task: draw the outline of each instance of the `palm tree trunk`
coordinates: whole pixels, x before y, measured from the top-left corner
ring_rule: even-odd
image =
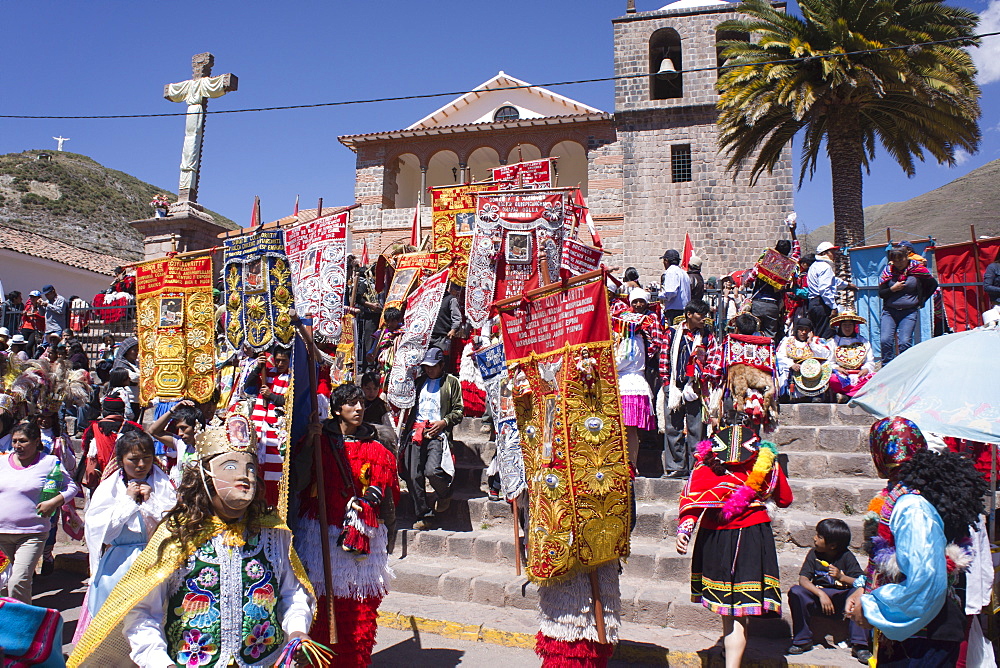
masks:
[[[860,245],[864,242],[863,181],[862,175],[863,153],[862,137],[858,127],[858,118],[856,113],[842,112],[835,121],[831,118],[830,129],[827,139],[831,169],[834,216],[835,244],[843,248]]]

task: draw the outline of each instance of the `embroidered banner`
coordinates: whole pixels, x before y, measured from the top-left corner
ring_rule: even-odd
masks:
[[[137,330],[139,346],[140,386],[140,403],[147,406],[155,398],[170,401],[188,398],[200,403],[209,401],[215,389],[214,303],[212,297],[212,262],[210,257],[189,260],[163,259],[138,265],[136,275],[137,313]]]
[[[356,321],[353,314],[343,314],[343,320],[341,329],[342,333],[337,343],[334,361],[330,369],[331,381],[334,387],[343,383],[353,381],[356,374],[355,345],[356,335]]]
[[[603,253],[601,249],[589,246],[572,238],[566,238],[563,243],[561,262],[561,269],[568,272],[571,277],[599,269]]]
[[[232,347],[239,349],[246,345],[255,352],[261,352],[274,345],[287,348],[291,346],[295,334],[290,314],[293,304],[291,273],[281,230],[265,230],[225,241],[224,275],[228,321],[227,338]]]
[[[452,261],[452,282],[462,286],[466,284],[468,260],[476,225],[477,193],[491,188],[493,184],[468,184],[436,188],[432,189],[432,202],[433,208],[432,223],[433,247],[440,255],[440,262],[445,263]]]
[[[410,408],[414,406],[416,398],[415,389],[415,380],[420,362],[428,347],[433,326],[438,314],[449,279],[450,270],[446,269],[426,279],[408,300],[404,318],[403,331],[394,358],[387,385],[386,398],[396,408]]]
[[[335,215],[326,216],[296,226],[285,231],[285,245],[295,284],[294,293],[296,309],[300,315],[312,317],[314,330],[332,340],[338,340],[341,336],[346,278],[346,235],[350,213],[346,211]]]
[[[552,165],[554,158],[523,162],[509,165],[503,165],[492,169],[492,180],[499,183],[490,186],[492,190],[499,190],[522,188],[533,189],[551,187],[553,172]]]
[[[506,351],[529,495],[528,577],[536,582],[552,581],[629,555],[631,473],[623,429],[606,291],[601,277],[584,285],[531,300],[528,304],[500,315]]]
[[[436,272],[440,263],[439,253],[412,253],[397,255],[395,267],[397,271],[405,269],[417,268],[430,273]]]
[[[512,193],[479,193],[476,229],[470,253],[466,298],[466,314],[473,327],[481,327],[488,318],[493,301],[519,295],[537,285],[539,274],[545,268],[549,283],[559,280],[562,246],[568,217],[573,217],[564,192]]]
[[[523,456],[516,421],[516,412],[502,343],[498,342],[474,354],[474,359],[484,380],[484,387],[494,420],[497,435],[496,442],[496,453],[497,471],[500,477],[501,492],[508,501],[516,497],[527,487]]]

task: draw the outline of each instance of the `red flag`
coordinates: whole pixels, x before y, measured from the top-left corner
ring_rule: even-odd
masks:
[[[588,207],[580,189],[576,189],[574,199],[574,204],[578,211],[581,211],[586,223],[588,230],[591,235],[594,246],[598,248],[603,248],[601,239],[597,231]]]
[[[297,219],[299,212],[299,195],[297,195],[296,197],[293,214]]]
[[[686,271],[688,268],[688,264],[693,254],[693,246],[688,233],[686,232],[682,257],[682,266]]]
[[[421,242],[420,211],[420,204],[419,200],[415,209],[415,213],[412,225],[410,244],[419,249]]]
[[[370,259],[367,244],[367,238],[364,238],[363,245],[361,253],[360,262],[362,266],[367,267],[370,263]]]
[[[250,227],[255,227],[261,224],[260,201],[259,196],[255,196],[251,219]]]

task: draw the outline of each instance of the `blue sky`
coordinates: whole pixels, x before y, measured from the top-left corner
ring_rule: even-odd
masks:
[[[503,3],[440,1],[430,2],[352,2],[228,0],[166,2],[37,0],[3,3],[3,64],[0,68],[0,114],[69,115],[178,112],[184,107],[162,99],[163,84],[189,79],[191,55],[208,50],[216,54],[215,74],[231,72],[239,75],[239,90],[211,103],[211,109],[235,109],[468,90],[502,70],[534,84],[612,75],[612,18],[624,13],[625,0],[508,0]],[[241,223],[247,223],[254,195],[260,195],[265,220],[289,214],[298,193],[305,208],[322,196],[327,206],[353,202],[354,154],[336,141],[338,135],[403,128],[443,104],[446,98],[301,110],[215,115],[208,119],[199,201]],[[144,119],[88,120],[0,120],[0,153],[55,147],[54,136],[70,137],[65,148],[168,189],[176,191],[184,121],[181,117]],[[1000,64],[984,72],[981,150],[952,169],[932,163],[919,164],[916,177],[908,180],[892,160],[881,154],[865,184],[865,205],[902,200],[936,188],[1000,156]],[[807,229],[832,221],[829,173],[823,160],[816,174],[795,194],[800,223]],[[556,92],[613,112],[612,82],[556,87]],[[988,29],[1000,30],[1000,0],[962,0],[955,3],[985,14]],[[1000,38],[991,38],[989,63],[1000,63]],[[637,0],[639,11],[655,9],[667,0]]]

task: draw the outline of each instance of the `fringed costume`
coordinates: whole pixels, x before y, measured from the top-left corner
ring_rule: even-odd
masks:
[[[606,666],[616,647],[618,639],[620,602],[619,565],[617,561],[597,567],[598,579],[604,613],[604,622],[608,642],[604,644],[598,642],[589,572],[578,572],[566,579],[539,587],[540,630],[536,637],[536,654],[542,658],[543,668],[600,668]]]
[[[682,492],[679,505],[678,533],[691,535],[700,518],[700,526],[692,553],[691,600],[723,616],[757,616],[781,612],[781,596],[777,556],[766,502],[773,502],[780,507],[787,507],[794,500],[786,476],[776,460],[778,451],[772,443],[758,441],[751,431],[740,427],[728,427],[715,435],[712,440],[699,443],[696,456],[697,464]]]
[[[321,441],[327,514],[332,562],[332,583],[338,643],[329,646],[337,656],[337,666],[364,668],[370,664],[377,628],[377,611],[383,597],[388,593],[390,581],[394,576],[388,562],[390,535],[395,533],[395,508],[400,494],[394,455],[378,441],[372,426],[363,423],[352,437],[340,434],[334,420],[325,422]],[[318,596],[318,613],[310,635],[320,643],[329,644],[326,595],[319,525],[312,447],[303,447],[296,458],[296,477],[305,487],[300,496],[300,509],[296,532],[296,545]]]

